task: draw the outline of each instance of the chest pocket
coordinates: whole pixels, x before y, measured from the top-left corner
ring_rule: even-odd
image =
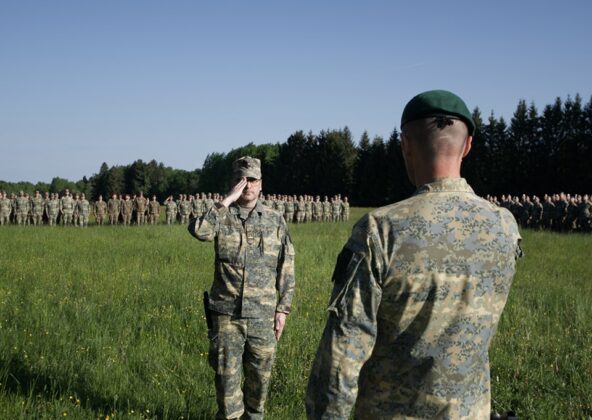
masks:
[[[233,225],[222,224],[219,229],[219,232],[217,238],[217,249],[218,259],[225,262],[234,263],[238,260],[241,246],[241,230],[232,226]]]
[[[273,268],[277,268],[278,263],[278,259],[280,255],[281,247],[281,241],[278,234],[278,228],[265,226],[261,228],[262,256],[266,265]]]

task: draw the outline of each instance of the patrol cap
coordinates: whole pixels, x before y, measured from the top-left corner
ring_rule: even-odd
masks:
[[[261,163],[259,159],[253,158],[249,156],[243,156],[233,162],[233,174],[235,178],[252,178],[261,179]]]
[[[469,130],[469,134],[473,135],[476,127],[471,114],[464,101],[459,97],[453,93],[445,90],[432,90],[418,94],[408,102],[403,111],[401,119],[401,128],[407,123],[411,121],[431,117],[446,116],[463,121],[467,126]]]

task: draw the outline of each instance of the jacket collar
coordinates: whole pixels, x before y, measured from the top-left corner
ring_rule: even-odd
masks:
[[[469,185],[464,178],[442,178],[434,181],[430,183],[425,184],[421,186],[415,191],[414,195],[416,195],[431,192],[465,192],[474,193],[473,189]]]

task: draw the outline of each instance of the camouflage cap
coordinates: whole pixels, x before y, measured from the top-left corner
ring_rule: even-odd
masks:
[[[470,112],[463,100],[452,92],[441,90],[433,90],[421,93],[417,95],[408,102],[404,109],[401,120],[401,128],[407,123],[411,121],[431,117],[446,116],[461,120],[467,125],[470,135],[473,135],[476,127]]]
[[[237,178],[243,178],[241,177],[261,179],[261,163],[259,159],[253,158],[249,156],[243,156],[233,162],[233,175]]]

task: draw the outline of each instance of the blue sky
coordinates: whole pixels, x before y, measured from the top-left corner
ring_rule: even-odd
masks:
[[[348,125],[357,141],[364,130],[386,138],[399,123],[404,104],[417,93],[431,89],[449,89],[463,97],[471,109],[478,106],[486,117],[492,110],[509,121],[520,98],[536,104],[539,110],[559,97],[580,93],[586,103],[592,94],[592,46],[590,32],[592,1],[459,1],[455,2],[337,1],[262,2],[258,1],[155,1],[115,0],[93,1],[1,1],[0,8],[0,181],[49,181],[56,175],[75,181],[98,172],[101,163],[128,164],[137,159],[156,160],[168,166],[190,170],[201,167],[208,152],[225,152],[248,143],[284,142],[294,130],[317,131]]]

